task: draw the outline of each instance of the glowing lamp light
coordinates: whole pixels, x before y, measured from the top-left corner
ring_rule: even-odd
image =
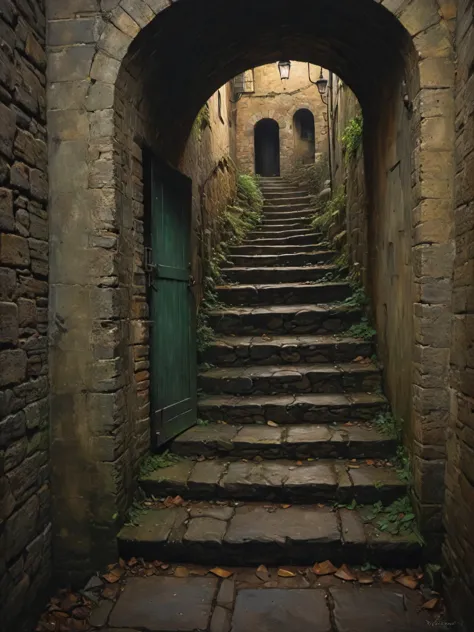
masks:
[[[278,63],[278,67],[280,75],[281,80],[288,80],[290,76],[291,62],[289,61],[279,61]]]

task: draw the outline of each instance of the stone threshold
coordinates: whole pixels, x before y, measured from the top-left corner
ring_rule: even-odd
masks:
[[[389,458],[396,450],[397,442],[395,438],[388,437],[375,428],[371,424],[362,423],[349,426],[343,424],[321,425],[298,425],[282,427],[272,427],[264,425],[242,425],[220,424],[197,425],[178,436],[171,445],[171,449],[174,453],[185,456],[200,455],[223,455],[241,458],[251,458],[262,455],[265,459],[283,458],[296,459],[312,457],[319,458],[349,458],[366,459]]]
[[[387,411],[387,399],[382,395],[366,393],[335,394],[312,394],[290,395],[291,394],[234,396],[212,395],[203,397],[197,402],[200,416],[210,420],[218,421],[223,419],[228,422],[247,423],[265,423],[269,421],[286,424],[311,423],[325,423],[355,421],[372,419],[376,414]]]
[[[398,567],[415,567],[420,563],[421,547],[414,534],[394,536],[380,531],[373,525],[362,520],[369,508],[352,510],[323,507],[313,505],[282,508],[274,505],[242,504],[236,507],[204,503],[186,503],[187,506],[147,510],[138,517],[133,525],[123,527],[118,536],[120,554],[125,559],[134,556],[150,560],[154,559],[211,565],[235,565],[245,559],[246,565],[312,564],[329,558],[335,564],[371,564]]]
[[[185,498],[257,500],[287,503],[322,502],[357,503],[370,504],[378,502],[388,505],[406,493],[406,483],[400,480],[395,469],[384,464],[379,466],[367,465],[365,461],[345,462],[341,460],[296,461],[286,460],[251,461],[216,458],[205,460],[183,458],[175,464],[156,470],[140,479],[140,484],[146,493],[155,497],[180,495]]]

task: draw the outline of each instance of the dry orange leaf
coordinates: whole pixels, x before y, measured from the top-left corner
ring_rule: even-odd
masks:
[[[282,504],[281,507],[283,509],[287,509],[291,507],[293,505],[289,504]]]
[[[195,569],[191,569],[190,571],[190,575],[200,576],[204,576],[207,575],[208,571],[207,569],[203,568],[199,568]]]
[[[122,576],[124,571],[121,569],[117,569],[105,574],[102,576],[107,582],[112,584],[115,583],[120,580],[121,576]]]
[[[389,583],[393,583],[394,578],[394,574],[392,572],[388,571],[383,571],[381,575],[381,579],[382,583],[388,584]]]
[[[276,422],[272,421],[267,421],[267,425],[271,427],[278,427],[278,424]]]
[[[337,569],[329,560],[319,563],[315,563],[312,569],[313,573],[319,576],[334,574],[336,573]]]
[[[189,570],[185,567],[179,566],[175,569],[174,574],[174,576],[180,578],[185,578],[189,576]]]
[[[396,582],[404,586],[413,590],[417,588],[418,584],[418,580],[408,575],[403,575],[396,578]]]
[[[375,465],[375,461],[371,459],[367,459],[366,462],[367,465],[371,466]]]
[[[354,465],[356,464],[349,463],[348,466],[351,469],[358,469],[361,467],[358,465]]]
[[[360,572],[358,575],[357,579],[360,584],[364,585],[368,585],[373,584],[374,580],[374,578],[370,575],[369,574]]]
[[[364,358],[363,356],[357,356],[354,360],[354,362],[360,362],[365,359]]]
[[[357,577],[353,574],[349,567],[345,564],[344,564],[336,571],[335,576],[342,580],[347,581],[356,581]]]
[[[279,568],[278,571],[278,576],[284,578],[296,577],[296,573],[284,568]]]
[[[208,572],[210,572],[215,575],[222,578],[228,578],[232,576],[234,571],[230,571],[217,567],[212,569]]]
[[[265,565],[260,565],[257,569],[255,575],[260,579],[265,582],[269,580],[271,576],[268,569]]]
[[[423,610],[424,609],[431,610],[435,609],[439,602],[439,598],[433,598],[422,605]]]
[[[297,461],[296,464],[298,466],[302,466],[303,464],[303,462],[301,461]]]

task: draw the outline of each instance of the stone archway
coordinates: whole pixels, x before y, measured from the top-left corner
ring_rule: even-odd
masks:
[[[430,0],[397,1],[354,0],[243,1],[235,7],[217,0],[115,0],[99,3],[95,0],[72,2],[49,0],[49,87],[51,262],[51,329],[52,442],[56,559],[58,569],[74,568],[79,575],[112,554],[117,520],[130,503],[137,460],[147,448],[148,416],[147,392],[136,388],[137,363],[147,355],[147,307],[142,289],[144,247],[139,238],[143,227],[142,148],[146,144],[177,165],[193,121],[201,105],[221,84],[247,68],[285,58],[300,59],[328,67],[347,82],[362,104],[365,120],[365,148],[368,181],[377,182],[369,199],[372,270],[371,285],[381,310],[385,313],[383,336],[390,393],[398,414],[409,415],[415,464],[415,485],[423,531],[438,533],[449,399],[447,384],[453,247],[447,226],[451,226],[454,128],[453,86],[454,74],[450,29],[454,12],[450,2]],[[411,189],[411,196],[399,199],[398,214],[389,207],[395,192]],[[399,248],[388,247],[394,235],[404,234]],[[397,366],[411,366],[398,380]],[[69,476],[72,455],[77,475]],[[397,220],[386,226],[390,212]],[[393,174],[387,187],[386,174]]]

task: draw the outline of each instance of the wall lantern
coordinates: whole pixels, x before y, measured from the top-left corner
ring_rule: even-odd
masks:
[[[320,72],[320,76],[316,82],[311,79],[310,70],[310,63],[308,63],[308,74],[310,82],[314,84],[317,88],[322,101],[326,106],[328,102],[324,99],[327,95],[328,80],[324,78],[323,74],[323,70],[321,66]]]
[[[280,75],[281,80],[288,80],[290,76],[291,62],[289,61],[279,61],[278,63],[278,67]]]

